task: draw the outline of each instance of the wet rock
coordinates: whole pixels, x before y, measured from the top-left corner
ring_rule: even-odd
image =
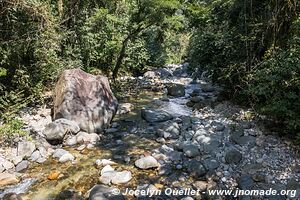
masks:
[[[220,164],[217,160],[213,159],[205,159],[203,162],[203,164],[208,171],[212,171],[216,169],[220,166]]]
[[[66,199],[71,200],[84,200],[83,197],[80,196],[75,190],[71,189],[67,189],[62,191],[56,196],[55,200],[68,200]]]
[[[143,119],[144,119],[148,122],[152,123],[157,122],[162,122],[167,121],[173,119],[173,116],[166,112],[161,110],[155,109],[142,109],[141,111],[141,115]]]
[[[110,88],[108,79],[105,77],[100,75],[96,76],[89,74],[79,69],[73,69],[69,70],[65,70],[62,74],[57,83],[55,88],[54,111],[54,119],[65,118],[76,122],[79,126],[81,130],[91,133],[98,133],[109,126],[110,123],[117,111],[118,103]]]
[[[253,189],[254,185],[254,182],[251,176],[247,175],[244,175],[240,177],[238,181],[238,187],[243,190],[248,190]]]
[[[29,161],[25,160],[23,160],[23,161],[19,163],[16,167],[16,172],[21,172],[26,169],[27,169],[29,165]]]
[[[225,161],[229,164],[238,164],[242,159],[242,155],[239,151],[232,149],[233,150],[229,150],[225,155]]]
[[[225,125],[219,122],[215,121],[214,120],[211,124],[211,125],[215,131],[223,131],[225,129]]]
[[[252,178],[255,182],[265,182],[266,178],[265,174],[261,173],[257,173],[253,175]]]
[[[135,161],[135,166],[141,169],[147,169],[156,168],[160,165],[159,164],[155,158],[151,156],[147,156],[142,158],[141,158]]]
[[[116,128],[109,128],[105,130],[105,133],[110,134],[118,132],[118,129]]]
[[[23,141],[25,142],[19,142],[18,145],[17,155],[23,158],[25,158],[23,157],[29,158],[36,148],[35,144],[31,142],[27,141]]]
[[[192,144],[192,143],[190,144],[185,144],[183,147],[183,151],[186,156],[192,158],[200,155],[199,149],[197,145],[196,144]]]
[[[186,106],[191,107],[192,107],[196,104],[194,102],[190,101],[189,100],[186,104]]]
[[[167,87],[168,95],[176,97],[180,97],[185,96],[185,86],[180,84],[173,84]]]
[[[187,171],[196,178],[199,178],[204,176],[207,172],[205,168],[201,162],[196,160],[192,160],[187,163]]]
[[[204,100],[204,98],[200,96],[195,96],[191,98],[190,97],[190,101],[194,103],[194,104],[197,103],[198,103]]]
[[[212,85],[208,84],[201,84],[201,90],[204,92],[211,92],[215,91],[215,89]]]
[[[0,185],[1,187],[4,186],[18,183],[19,181],[16,177],[15,175],[7,173],[0,173]]]
[[[76,122],[65,119],[58,119],[53,122],[49,123],[45,128],[43,133],[48,142],[52,143],[53,144],[61,143],[62,142],[65,135],[69,133],[71,134],[75,134],[79,132],[80,130],[80,129]]]
[[[69,153],[67,153],[63,155],[59,158],[59,162],[62,163],[64,163],[69,161],[73,161],[75,159],[73,155]]]
[[[95,185],[91,190],[89,196],[89,200],[109,200],[107,199],[116,200],[125,200],[125,198],[120,193],[116,194],[116,191],[120,191],[116,188],[110,187],[103,185]]]

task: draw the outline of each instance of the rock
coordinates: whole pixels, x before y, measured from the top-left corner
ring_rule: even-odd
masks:
[[[242,159],[242,155],[239,151],[232,149],[233,150],[229,150],[226,154],[225,157],[225,161],[229,164],[238,164]]]
[[[16,167],[16,172],[20,172],[28,168],[29,164],[29,161],[25,160],[23,160],[23,161],[19,163]]]
[[[119,190],[116,188],[109,187],[104,185],[96,185],[91,189],[88,200],[107,200],[111,199],[116,200],[125,200],[121,193],[117,193]]]
[[[187,163],[187,171],[194,176],[194,177],[199,178],[203,177],[207,172],[205,168],[201,162],[196,160],[192,160]]]
[[[65,118],[76,122],[79,126],[81,130],[91,133],[98,133],[109,126],[110,123],[117,111],[118,105],[117,99],[114,96],[110,88],[108,79],[102,75],[96,76],[92,75],[85,72],[80,69],[73,69],[69,70],[65,70],[62,74],[57,83],[55,88],[54,109],[54,119]]]
[[[123,184],[128,182],[132,179],[132,175],[130,171],[124,171],[120,172],[116,172],[114,177],[113,177],[111,181],[113,185],[114,184]]]
[[[55,158],[59,158],[58,159],[64,155],[69,153],[69,152],[63,149],[56,149],[53,154],[52,156]]]
[[[187,157],[188,157],[192,158],[200,155],[199,149],[197,145],[195,144],[185,144],[183,147],[183,151]]]
[[[211,92],[215,91],[215,89],[212,85],[208,84],[201,84],[201,90],[204,92]]]
[[[141,115],[143,119],[144,119],[148,122],[152,123],[157,122],[162,122],[167,121],[173,119],[173,116],[166,112],[161,110],[155,109],[142,109],[141,111]]]
[[[110,160],[104,159],[99,160],[101,159],[97,159],[95,163],[96,165],[96,166],[100,167],[101,166],[111,165],[115,165],[118,164]]]
[[[18,145],[17,155],[23,158],[25,158],[23,157],[29,158],[36,148],[35,144],[31,142],[27,141],[23,141],[25,142],[19,142]]]
[[[29,159],[31,161],[37,161],[41,156],[40,151],[36,150],[37,151],[34,151],[31,155]]]
[[[205,159],[203,162],[203,163],[205,167],[208,171],[212,171],[216,169],[220,166],[220,164],[217,160],[213,159]]]
[[[131,111],[134,107],[134,105],[130,103],[120,103],[118,109],[117,114],[126,114],[130,112],[131,112]]]
[[[59,161],[60,163],[64,163],[69,161],[73,161],[75,159],[73,155],[69,153],[62,155],[59,159]]]
[[[169,121],[171,122],[166,122],[158,126],[156,131],[157,131],[158,136],[162,137],[166,139],[173,138],[171,139],[175,139],[179,137],[180,133],[180,129],[179,125],[175,122]]]
[[[52,173],[51,171],[47,178],[50,180],[54,180],[58,179],[58,178],[60,174],[59,172],[53,171]]]
[[[200,96],[195,96],[191,98],[190,101],[194,103],[194,104],[197,103],[198,103],[204,100],[204,98]]]
[[[202,192],[206,190],[208,185],[208,182],[204,181],[195,181],[193,184],[193,186],[197,189]]]
[[[102,175],[108,172],[113,172],[114,171],[114,167],[113,169],[110,165],[106,165],[106,167],[105,165],[101,171],[101,175]]]
[[[69,133],[71,134],[75,134],[79,132],[80,130],[80,129],[76,122],[65,119],[58,119],[53,122],[49,123],[45,128],[43,133],[48,142],[52,143],[53,144],[60,143],[62,142],[65,135]]]
[[[3,172],[5,170],[9,170],[14,168],[15,167],[14,163],[11,162],[1,157],[0,158],[0,166],[4,167],[3,168]]]
[[[247,175],[242,175],[238,181],[238,187],[243,190],[249,190],[253,189],[254,185],[254,182],[251,176]]]
[[[75,146],[77,144],[77,140],[76,136],[71,135],[66,138],[68,139],[65,139],[64,144],[64,145],[69,146]]]
[[[99,135],[95,133],[79,132],[76,136],[77,143],[88,143],[95,144],[100,140],[100,136]]]
[[[0,185],[1,187],[4,186],[18,183],[19,181],[16,177],[15,175],[7,173],[0,173]]]
[[[141,158],[135,161],[135,166],[141,169],[147,169],[156,168],[160,165],[159,164],[155,158],[151,156],[147,156],[142,158]]]
[[[118,172],[114,171],[109,171],[104,173],[100,176],[99,181],[102,183],[108,185],[110,184],[112,179],[116,174]]]
[[[176,97],[180,97],[185,96],[185,86],[180,84],[173,84],[167,87],[168,95]]]
[[[225,125],[219,122],[215,121],[214,120],[211,124],[211,125],[215,131],[223,131],[225,129]]]
[[[59,200],[83,200],[83,198],[78,194],[77,193],[75,190],[71,189],[66,189],[62,191],[56,196],[56,198],[54,199]]]

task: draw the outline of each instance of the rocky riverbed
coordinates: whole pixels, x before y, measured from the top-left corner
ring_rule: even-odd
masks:
[[[88,199],[92,200],[103,199],[150,199],[142,195],[115,195],[116,190],[124,191],[128,189],[148,189],[152,191],[163,190],[170,188],[177,189],[192,188],[201,190],[201,195],[177,195],[173,196],[159,195],[159,199],[225,199],[226,196],[209,196],[205,191],[213,189],[258,189],[297,190],[297,195],[276,195],[267,197],[255,196],[240,196],[239,199],[300,199],[300,162],[298,150],[292,143],[266,131],[258,125],[252,110],[241,108],[218,98],[221,88],[213,85],[204,77],[199,80],[193,80],[186,74],[186,64],[181,65],[171,65],[165,68],[147,72],[143,77],[120,77],[121,84],[126,82],[129,87],[118,97],[120,102],[119,109],[110,127],[100,134],[81,132],[77,125],[64,121],[52,121],[50,109],[46,107],[32,108],[23,111],[21,118],[27,125],[25,129],[30,132],[31,140],[24,138],[15,138],[13,146],[0,148],[0,199]],[[64,128],[73,133],[64,138],[63,144],[49,144],[45,138],[45,130],[52,123],[51,128],[57,130],[56,137]],[[235,199],[228,195],[226,199]]]

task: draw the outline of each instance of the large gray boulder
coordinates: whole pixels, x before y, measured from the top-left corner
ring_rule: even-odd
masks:
[[[49,123],[45,128],[43,133],[46,139],[51,143],[61,143],[64,138],[66,134],[75,134],[79,132],[80,130],[80,129],[76,122],[61,118],[62,119],[58,119],[53,122]]]
[[[87,73],[79,69],[72,69],[70,70],[65,70],[62,74],[57,83],[55,88],[54,107],[54,119],[65,118],[76,122],[79,126],[81,130],[91,133],[98,133],[109,126],[110,123],[116,113],[118,107],[118,103],[110,88],[109,82],[107,78],[101,75],[95,76]]]
[[[185,86],[181,84],[172,84],[167,87],[168,95],[176,97],[180,97],[185,96]]]
[[[162,110],[156,109],[142,109],[141,112],[141,117],[146,120],[146,121],[151,123],[158,122],[162,122],[167,121],[173,119],[173,116],[166,112]]]

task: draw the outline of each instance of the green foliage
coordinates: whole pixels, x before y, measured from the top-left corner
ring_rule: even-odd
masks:
[[[7,123],[3,125],[0,125],[0,137],[6,141],[11,142],[15,137],[20,136],[27,136],[27,132],[23,130],[22,129],[24,125],[22,122],[22,121],[15,119],[16,120],[12,120]]]
[[[295,135],[300,132],[300,92],[299,77],[300,65],[299,56],[300,46],[299,37],[300,33],[299,18],[299,6],[293,1],[264,1],[218,0],[205,3],[194,2],[189,5],[186,11],[190,21],[190,25],[193,26],[194,30],[188,51],[189,60],[193,69],[202,70],[209,70],[212,75],[214,81],[222,84],[225,89],[224,95],[241,103],[254,106],[260,112],[274,119],[282,124],[282,128],[287,132]]]

